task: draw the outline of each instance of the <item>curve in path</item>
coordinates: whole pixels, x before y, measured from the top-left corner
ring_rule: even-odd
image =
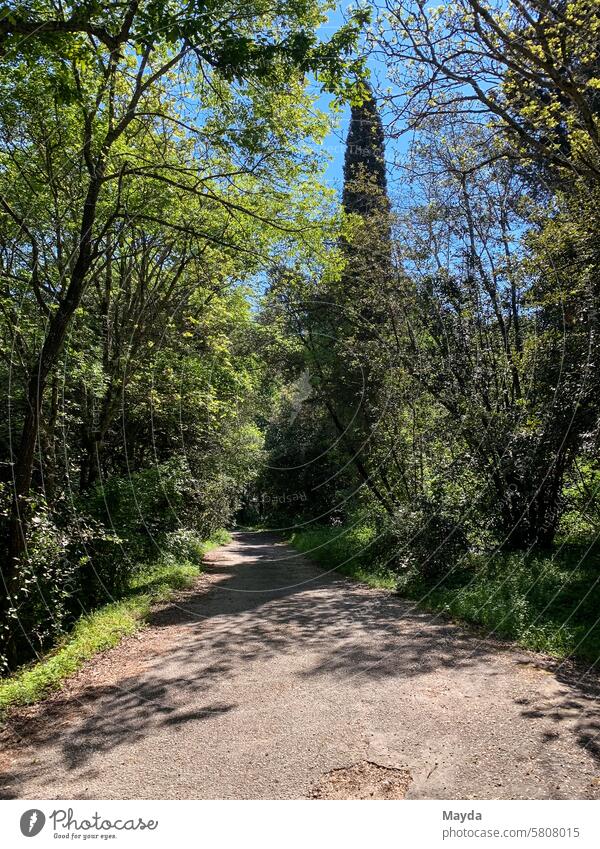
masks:
[[[236,533],[232,542],[208,556],[206,570],[192,591],[154,612],[148,628],[87,664],[58,696],[19,715],[6,735],[0,794],[3,798],[298,798],[317,794],[332,776],[351,776],[342,794],[378,796],[384,784],[374,785],[364,771],[379,767],[409,771],[408,798],[597,798],[600,794],[598,683],[541,657],[505,647],[422,612],[397,597],[323,571],[271,534]]]

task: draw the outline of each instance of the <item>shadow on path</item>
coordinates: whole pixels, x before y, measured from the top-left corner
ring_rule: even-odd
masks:
[[[139,671],[120,675],[113,667],[109,682],[93,683],[94,661],[86,667],[75,692],[65,697],[58,696],[34,710],[33,716],[13,721],[13,731],[35,749],[59,750],[61,768],[84,779],[89,759],[162,735],[170,728],[175,738],[179,730],[208,736],[211,724],[244,705],[247,675],[266,675],[264,686],[269,689],[269,664],[276,660],[298,687],[314,686],[320,700],[342,683],[350,689],[372,682],[414,680],[414,687],[437,670],[484,676],[488,682],[506,674],[506,665],[494,661],[505,651],[499,643],[479,638],[450,623],[414,609],[411,604],[395,596],[351,582],[334,573],[325,573],[270,534],[237,533],[232,543],[207,557],[205,572],[194,592],[151,613],[150,630],[139,637]],[[577,673],[561,668],[557,693],[538,698],[532,683],[532,695],[517,698],[523,718],[544,722],[547,739],[566,722],[572,727],[580,745],[599,758],[598,685],[577,681]],[[2,776],[0,798],[17,798],[27,781],[53,780],[44,758],[26,764],[18,757],[15,765]],[[531,654],[523,661],[515,660],[543,673],[552,666]],[[126,644],[105,656],[127,659],[132,650]]]

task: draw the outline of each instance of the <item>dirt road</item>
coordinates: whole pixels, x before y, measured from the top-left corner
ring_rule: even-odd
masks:
[[[87,664],[59,697],[26,712],[4,739],[0,793],[3,798],[293,798],[333,796],[432,798],[598,798],[600,794],[600,721],[598,680],[561,666],[556,673],[548,660],[480,639],[383,591],[376,591],[323,571],[269,534],[237,533],[230,544],[212,553],[196,588],[154,614],[149,628]]]

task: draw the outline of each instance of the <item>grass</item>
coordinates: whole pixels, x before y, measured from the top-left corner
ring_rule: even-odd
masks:
[[[501,554],[489,559],[481,555],[469,557],[465,566],[446,576],[439,585],[425,582],[414,575],[399,583],[399,591],[416,599],[429,609],[444,611],[456,619],[482,627],[486,633],[517,642],[520,646],[561,658],[572,657],[589,664],[600,661],[600,559],[598,554],[585,556],[579,547],[574,546],[548,553],[527,555]]]
[[[352,528],[344,528],[316,527],[308,530],[294,532],[290,538],[291,544],[298,550],[309,555],[311,559],[326,567],[331,568],[347,576],[373,587],[395,590],[398,582],[398,575],[384,566],[378,564],[379,553],[375,548],[376,534],[373,529],[363,526],[359,526]]]
[[[600,553],[587,553],[583,546],[563,546],[550,553],[485,555],[467,554],[462,562],[435,579],[424,579],[415,565],[395,570],[384,564],[394,562],[393,551],[383,551],[378,547],[374,529],[359,526],[354,528],[315,528],[294,533],[290,540],[293,545],[319,563],[372,586],[398,591],[401,595],[414,599],[423,609],[445,612],[457,620],[477,626],[487,634],[513,641],[526,648],[562,658],[569,656],[589,664],[600,662]]]
[[[78,671],[86,661],[98,653],[115,646],[125,637],[144,627],[145,622],[153,604],[167,601],[179,591],[191,586],[201,570],[200,561],[202,556],[210,550],[229,541],[230,537],[226,531],[220,531],[209,540],[197,543],[194,549],[198,562],[185,561],[177,563],[172,555],[157,563],[141,569],[132,578],[123,598],[100,608],[80,618],[74,627],[46,657],[23,668],[10,677],[0,682],[0,719],[13,707],[36,703],[59,689],[64,681]]]

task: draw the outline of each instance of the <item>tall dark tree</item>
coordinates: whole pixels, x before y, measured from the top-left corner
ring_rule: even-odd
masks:
[[[349,217],[348,230],[340,244],[345,264],[339,279],[324,286],[307,314],[309,370],[319,388],[322,402],[335,426],[348,457],[341,473],[352,479],[351,469],[360,486],[368,488],[386,512],[393,513],[393,497],[382,470],[372,453],[373,438],[384,406],[386,364],[381,354],[387,350],[386,337],[390,323],[393,270],[390,225],[390,205],[387,189],[384,131],[372,90],[367,85],[361,100],[353,104],[347,141],[344,169],[343,209]]]
[[[390,229],[390,205],[387,187],[384,129],[372,89],[367,85],[364,98],[353,105],[346,145],[344,168],[343,208],[347,214],[361,217],[362,221],[351,239],[344,241],[343,246],[346,262],[342,282],[341,298],[345,301],[359,304],[358,316],[361,326],[359,334],[362,339],[372,334],[372,326],[385,323],[389,308],[388,297],[392,276],[392,247]]]
[[[371,88],[367,85],[365,99],[352,105],[350,124],[346,144],[344,167],[343,207],[346,212],[367,215],[389,208],[385,159],[385,143],[382,121]]]

